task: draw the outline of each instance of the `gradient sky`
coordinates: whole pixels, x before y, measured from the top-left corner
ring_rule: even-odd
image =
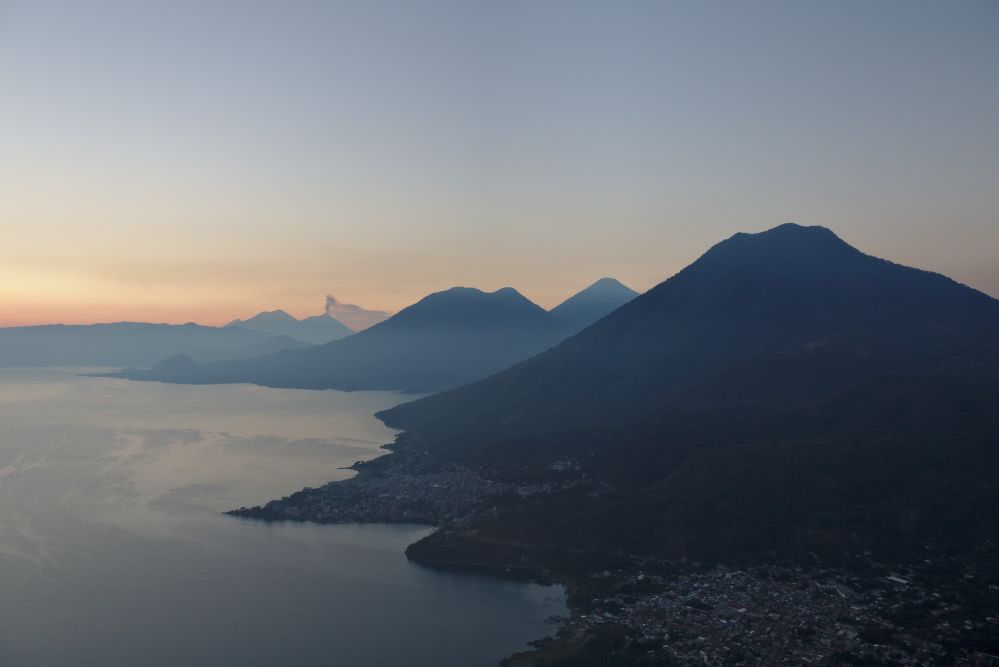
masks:
[[[612,275],[641,291],[667,278],[721,238],[790,221],[825,225],[869,253],[940,272],[999,296],[999,2],[669,2],[421,1],[376,2],[0,1],[0,324],[131,320],[220,322],[280,306],[298,315],[321,313],[326,293],[375,309],[396,310],[432,291],[458,284],[493,289],[509,284],[548,307],[600,276]]]

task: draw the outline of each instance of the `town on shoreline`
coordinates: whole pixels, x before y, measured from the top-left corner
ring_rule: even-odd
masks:
[[[414,523],[436,526],[435,532],[406,549],[411,561],[427,566],[564,585],[571,616],[559,620],[558,635],[533,641],[532,648],[505,659],[505,667],[618,664],[647,665],[724,664],[743,665],[924,665],[928,664],[991,665],[999,659],[986,651],[999,634],[999,586],[994,585],[999,549],[987,543],[971,556],[958,557],[929,548],[905,562],[880,562],[869,552],[850,554],[832,566],[813,556],[803,561],[772,560],[733,564],[665,559],[634,554],[572,553],[571,565],[525,544],[504,543],[480,530],[484,519],[512,505],[528,503],[540,495],[599,491],[589,479],[572,477],[557,483],[517,483],[495,480],[484,467],[439,461],[410,441],[404,446],[386,446],[392,453],[353,465],[354,478],[302,490],[262,506],[236,509],[227,514],[248,519],[329,523]]]

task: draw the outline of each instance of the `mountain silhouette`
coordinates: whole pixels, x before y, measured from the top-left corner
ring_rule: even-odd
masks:
[[[786,224],[758,234],[738,234],[716,245],[684,270],[548,352],[471,387],[400,406],[384,414],[403,429],[439,411],[448,411],[462,422],[489,429],[501,422],[506,432],[536,419],[549,425],[554,415],[574,424],[620,421],[666,405],[706,406],[803,403],[831,393],[851,382],[881,374],[975,364],[978,347],[991,343],[999,325],[999,301],[938,274],[905,267],[861,253],[824,228]]]
[[[0,328],[0,366],[147,366],[167,356],[185,354],[199,361],[207,361],[256,356],[294,348],[306,347],[306,343],[291,338],[234,327],[228,328],[209,327],[192,324],[176,325],[124,322],[90,325],[48,325]]]
[[[227,324],[226,327],[237,327],[269,334],[273,336],[287,336],[311,344],[322,344],[348,336],[355,332],[326,313],[301,319],[296,318],[282,310],[262,312],[245,320],[235,320]]]
[[[638,293],[612,278],[604,277],[569,298],[550,311],[551,316],[564,330],[567,336],[573,334],[585,328],[636,297]]]
[[[412,441],[438,457],[486,464],[498,474],[531,479],[551,478],[554,463],[571,459],[584,478],[604,485],[597,493],[544,496],[478,527],[480,537],[437,534],[415,550],[473,550],[495,537],[558,550],[595,548],[729,557],[756,551],[813,551],[827,554],[871,546],[908,553],[929,543],[954,547],[999,538],[999,521],[992,510],[999,501],[999,440],[999,301],[938,274],[902,266],[861,253],[824,228],[786,224],[758,234],[738,234],[716,245],[687,268],[559,345],[480,382],[404,404],[379,414],[388,425],[405,430],[399,445]]]
[[[430,295],[386,320],[352,336],[313,348],[283,352],[258,358],[199,365],[173,363],[147,371],[124,371],[122,377],[192,383],[246,382],[278,387],[397,390],[427,392],[460,385],[489,375],[546,348],[560,339],[560,333],[547,312],[510,287],[490,293],[471,288],[457,287]]]

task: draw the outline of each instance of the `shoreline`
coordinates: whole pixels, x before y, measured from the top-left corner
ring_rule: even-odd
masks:
[[[596,665],[610,660],[639,665],[704,663],[749,664],[837,664],[844,660],[890,660],[906,665],[937,661],[945,657],[975,663],[999,645],[999,585],[980,591],[974,573],[999,561],[996,545],[984,545],[977,556],[963,559],[928,550],[910,563],[879,563],[868,552],[851,555],[837,566],[763,559],[739,564],[710,563],[595,551],[569,553],[490,532],[491,521],[509,508],[523,508],[539,495],[581,493],[590,488],[576,479],[557,484],[525,484],[493,479],[484,467],[440,461],[402,432],[382,455],[344,467],[357,473],[348,479],[305,489],[260,506],[239,508],[224,513],[245,519],[324,523],[405,523],[431,526],[432,533],[405,548],[406,558],[424,567],[564,587],[569,616],[557,619],[557,634],[529,642],[529,649],[512,654],[500,663],[505,667],[538,667],[551,664]],[[964,619],[969,612],[952,600],[972,600],[983,610],[976,618]]]

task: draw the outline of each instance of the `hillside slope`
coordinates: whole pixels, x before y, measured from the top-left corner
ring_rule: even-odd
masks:
[[[756,235],[739,234],[715,246],[691,266],[562,344],[482,382],[398,406],[379,415],[390,425],[406,430],[398,446],[415,443],[438,458],[474,464],[501,481],[579,483],[562,492],[529,498],[462,531],[440,531],[413,547],[411,556],[427,562],[488,557],[489,544],[523,544],[553,555],[588,549],[732,558],[761,553],[823,553],[872,548],[907,557],[928,544],[946,550],[967,549],[983,540],[998,540],[999,467],[999,301],[940,275],[901,266],[860,253],[825,229],[786,225]]]
[[[444,423],[449,432],[465,430],[503,433],[616,422],[630,422],[664,407],[789,406],[806,404],[870,377],[935,370],[972,371],[981,364],[994,368],[999,316],[999,301],[935,273],[909,268],[863,254],[826,229],[788,224],[757,234],[738,234],[715,246],[684,270],[552,349],[482,382],[397,407],[382,414],[392,425],[409,429]]]

